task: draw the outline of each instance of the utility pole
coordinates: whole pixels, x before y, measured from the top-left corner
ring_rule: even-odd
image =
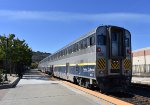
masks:
[[[144,52],[144,73],[146,73],[146,58],[145,49]]]

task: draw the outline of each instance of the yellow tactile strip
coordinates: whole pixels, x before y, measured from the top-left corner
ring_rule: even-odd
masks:
[[[74,84],[66,81],[62,81],[63,83],[72,87],[80,90],[92,95],[107,101],[108,102],[104,104],[107,105],[109,105],[109,102],[111,104],[112,103],[118,105],[133,105],[133,104],[125,102],[121,100],[108,96],[101,93],[96,92],[82,87]]]

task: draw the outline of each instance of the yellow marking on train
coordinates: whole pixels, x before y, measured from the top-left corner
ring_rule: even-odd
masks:
[[[119,61],[113,62],[113,60],[111,60],[111,68],[114,69],[119,69],[120,67],[119,68],[120,62]]]
[[[126,70],[130,70],[131,68],[131,63],[130,59],[125,59],[124,62],[124,67]]]
[[[54,67],[58,67],[65,66],[67,65],[54,65]]]
[[[76,66],[76,64],[69,64],[69,66]]]
[[[103,69],[104,71],[106,63],[106,62],[104,58],[101,58],[97,60],[97,68],[99,69]]]
[[[69,64],[69,66],[77,66],[75,65],[81,66],[92,65],[96,65],[96,63],[81,63],[79,64]],[[67,65],[54,65],[56,67],[65,66]]]
[[[91,65],[96,65],[96,63],[81,63],[79,64],[78,65],[78,66],[82,66]]]

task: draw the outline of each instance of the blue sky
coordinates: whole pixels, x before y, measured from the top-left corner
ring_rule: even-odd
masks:
[[[21,39],[25,39],[31,48],[35,51],[41,51],[53,53],[54,52],[76,39],[82,35],[90,31],[96,27],[103,24],[106,25],[115,25],[123,27],[127,29],[131,32],[132,36],[132,49],[134,50],[145,47],[150,47],[150,5],[149,7],[150,1],[148,0],[73,0],[33,0],[0,0],[0,35],[13,33]]]

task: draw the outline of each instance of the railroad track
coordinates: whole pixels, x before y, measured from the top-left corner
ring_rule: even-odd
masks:
[[[150,86],[137,84],[131,84],[130,88],[128,92],[123,92],[109,93],[104,93],[110,96],[124,101],[127,102],[131,103],[135,105],[150,105]],[[96,91],[98,91],[97,89]]]
[[[144,85],[132,84],[131,85],[131,86],[128,92],[124,92],[110,93],[102,93],[112,97],[119,99],[123,101],[131,103],[135,105],[150,105],[150,90],[149,92],[150,87],[146,85],[142,86]],[[54,77],[51,77],[50,80],[55,80],[53,81],[57,80],[62,81],[62,79]],[[98,88],[94,88],[96,89],[92,89],[93,91],[100,92]]]
[[[143,96],[136,94],[132,92],[122,92],[118,93],[115,93],[108,95],[118,99],[123,100],[123,101],[131,103],[135,105],[150,105],[150,97]]]

